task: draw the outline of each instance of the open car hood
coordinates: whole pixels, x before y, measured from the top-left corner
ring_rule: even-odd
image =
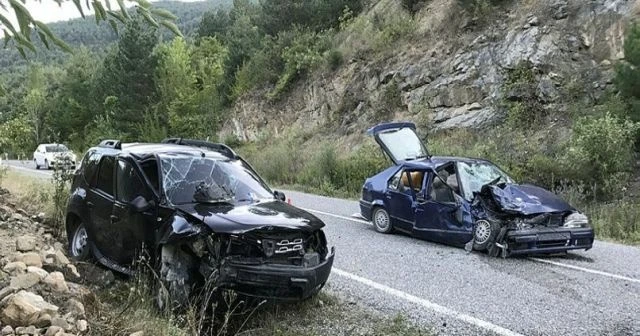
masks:
[[[283,202],[273,200],[247,205],[213,204],[186,204],[177,206],[178,209],[188,214],[193,218],[205,223],[211,230],[217,233],[239,234],[256,229],[275,229],[300,230],[304,232],[311,233],[316,231],[324,226],[323,222],[312,214]]]
[[[537,186],[529,185],[505,184],[489,185],[484,187],[490,188],[492,196],[498,205],[506,212],[515,213],[525,215],[529,215],[545,213],[553,213],[575,211],[573,207],[565,201],[553,193]]]
[[[393,123],[385,123],[374,126],[367,131],[367,134],[374,136],[376,142],[380,145],[382,149],[393,162],[396,166],[401,162],[429,158],[429,154],[426,148],[416,133],[416,128],[415,124],[408,122],[395,122]]]

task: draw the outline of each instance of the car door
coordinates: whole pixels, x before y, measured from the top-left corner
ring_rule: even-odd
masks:
[[[100,160],[92,185],[87,194],[87,204],[90,222],[88,229],[96,248],[101,255],[110,258],[117,252],[113,242],[117,240],[116,233],[111,222],[111,217],[113,205],[115,200],[114,193],[115,182],[114,184],[115,165],[116,159],[112,156],[104,155]]]
[[[116,198],[111,216],[112,224],[118,232],[118,240],[113,242],[117,246],[118,253],[114,256],[114,260],[123,265],[131,264],[142,251],[143,246],[152,244],[153,231],[155,228],[156,208],[151,206],[155,201],[154,195],[137,164],[131,158],[120,158],[117,163],[116,168]],[[142,211],[137,210],[132,203],[137,197],[141,197],[149,204],[149,208]]]
[[[415,200],[411,186],[402,181],[407,181],[407,177],[410,172],[400,169],[388,182],[387,188],[385,194],[389,216],[393,225],[396,229],[410,233],[415,221],[415,209],[414,211]]]
[[[461,245],[471,240],[472,232],[470,225],[465,225],[465,221],[468,211],[468,204],[458,195],[454,191],[441,177],[434,173],[431,173],[428,182],[423,190],[416,207],[416,223],[414,229],[414,235],[422,238],[449,244],[457,245]]]

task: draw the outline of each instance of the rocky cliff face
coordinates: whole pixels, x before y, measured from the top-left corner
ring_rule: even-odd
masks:
[[[516,1],[499,7],[488,18],[474,17],[462,9],[455,0],[431,1],[415,16],[416,31],[408,41],[398,43],[392,50],[349,59],[336,72],[320,71],[299,82],[289,95],[276,104],[264,100],[264,92],[256,92],[238,101],[222,135],[233,135],[242,140],[255,140],[264,131],[277,135],[290,126],[311,129],[320,126],[329,126],[341,134],[360,133],[370,125],[383,120],[402,119],[417,121],[436,129],[485,126],[504,117],[504,98],[516,98],[520,93],[507,90],[507,73],[525,62],[533,69],[535,93],[543,108],[551,111],[565,108],[567,87],[574,86],[588,99],[597,99],[612,82],[613,64],[624,57],[622,49],[625,29],[640,7],[639,0],[568,0]],[[373,15],[400,10],[396,1],[380,0],[363,15]],[[351,42],[346,38],[343,47]]]

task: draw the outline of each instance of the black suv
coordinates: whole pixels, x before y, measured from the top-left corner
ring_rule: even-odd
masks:
[[[194,288],[207,284],[256,297],[300,300],[316,294],[328,279],[334,259],[334,249],[329,250],[322,228],[325,224],[314,215],[288,204],[283,193],[271,190],[249,164],[225,145],[195,140],[167,139],[159,144],[123,144],[114,140],[107,140],[88,150],[75,174],[67,210],[66,225],[70,255],[79,260],[93,257],[109,268],[125,274],[133,274],[133,262],[142,254],[150,256],[163,282],[158,296],[160,305],[166,306],[169,298],[179,305],[188,299]]]

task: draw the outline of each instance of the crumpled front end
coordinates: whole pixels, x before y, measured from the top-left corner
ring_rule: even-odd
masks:
[[[301,300],[316,294],[326,282],[331,271],[335,251],[328,249],[324,234],[320,229],[310,234],[294,230],[253,230],[239,235],[220,235],[212,234],[201,237],[192,244],[192,249],[201,259],[199,271],[204,278],[215,286],[233,290],[239,293],[255,297],[285,300]]]
[[[486,248],[490,255],[496,256],[501,255],[505,257],[510,255],[562,253],[571,250],[582,249],[587,250],[592,247],[594,239],[594,231],[589,225],[588,218],[552,193],[538,187],[504,184],[500,185],[485,185],[472,202],[472,213],[477,222],[482,221],[487,221],[491,223],[492,231],[490,236],[491,240]],[[474,235],[474,241],[478,237]]]

